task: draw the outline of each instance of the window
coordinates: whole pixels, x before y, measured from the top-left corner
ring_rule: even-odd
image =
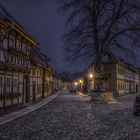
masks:
[[[6,51],[2,50],[0,50],[0,61],[4,62],[5,61],[4,52],[6,56],[7,55]]]
[[[28,60],[30,59],[26,60],[26,62],[25,66],[28,68],[30,68],[30,60]]]
[[[19,50],[21,50],[21,42],[18,40],[16,40],[16,48]]]
[[[126,82],[126,90],[129,90],[129,82]]]
[[[126,86],[124,81],[120,80],[118,82],[118,90],[125,90]]]
[[[0,78],[0,94],[3,94],[3,89],[4,83],[4,79],[1,75]]]
[[[8,43],[7,39],[4,39],[3,44],[4,48],[8,49],[7,48]]]
[[[11,93],[11,77],[6,77],[6,93]]]
[[[123,75],[125,74],[125,68],[121,66],[118,66],[118,74]]]
[[[22,46],[22,50],[25,54],[27,52],[26,47],[26,45],[24,43]]]
[[[9,36],[9,47],[11,48],[15,48],[15,38],[11,36]]]
[[[30,46],[27,46],[27,55],[30,55]]]
[[[41,77],[41,69],[39,69],[39,77]]]
[[[41,87],[41,85],[38,85],[38,94],[42,92]]]
[[[35,76],[36,76],[36,69],[34,67],[32,70],[32,75]]]
[[[15,77],[13,79],[13,91],[14,93],[18,92],[18,79],[19,78]]]

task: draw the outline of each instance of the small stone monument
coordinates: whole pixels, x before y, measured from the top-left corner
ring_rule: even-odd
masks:
[[[96,86],[95,90],[92,91],[91,96],[91,101],[98,103],[116,103],[115,99],[113,97],[113,92],[108,91],[105,89],[103,87],[101,82],[98,82],[96,85]]]

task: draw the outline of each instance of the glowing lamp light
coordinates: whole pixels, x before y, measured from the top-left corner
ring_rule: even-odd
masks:
[[[91,74],[89,76],[91,80],[93,78],[93,74]]]
[[[83,80],[79,80],[80,83],[83,83]]]
[[[75,82],[75,86],[79,85],[77,84],[79,83]]]

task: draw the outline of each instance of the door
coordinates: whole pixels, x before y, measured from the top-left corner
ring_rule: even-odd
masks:
[[[30,85],[29,76],[25,75],[24,76],[24,103],[29,103],[30,99]]]
[[[138,89],[138,85],[136,85],[136,92],[140,91]]]
[[[130,81],[129,86],[129,95],[132,91],[132,86]]]
[[[33,83],[32,88],[32,92],[33,102],[37,101],[36,100],[35,89],[36,88],[35,83]]]

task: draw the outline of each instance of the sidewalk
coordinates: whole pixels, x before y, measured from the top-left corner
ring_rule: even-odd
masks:
[[[127,99],[134,99],[136,97],[137,93],[133,93],[135,94],[128,94],[120,96],[117,97],[117,100],[121,100],[126,98]]]
[[[77,92],[78,95],[82,97],[89,97],[89,95],[87,95],[81,92]]]
[[[60,94],[63,92],[61,91],[57,92],[57,93],[50,96],[37,103],[24,108],[17,111],[12,112],[8,114],[4,115],[0,117],[0,125],[1,125],[16,119],[33,111],[34,111],[47,104],[55,98]]]

